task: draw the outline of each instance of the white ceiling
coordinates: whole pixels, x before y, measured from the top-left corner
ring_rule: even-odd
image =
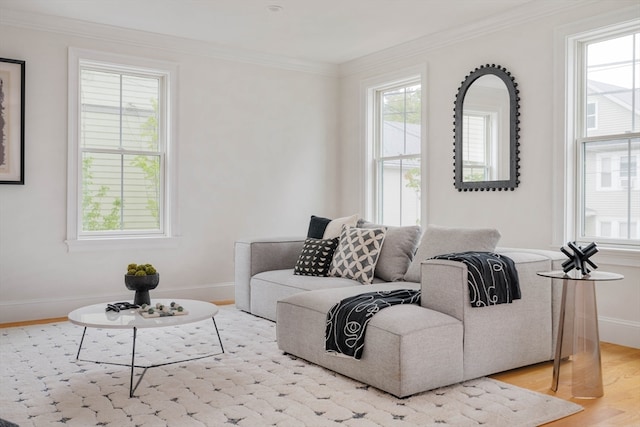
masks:
[[[219,47],[244,50],[299,59],[338,64],[381,50],[420,38],[489,20],[494,21],[531,12],[534,1],[530,0],[0,0],[0,11],[9,10],[58,16],[117,27],[127,28],[209,42]],[[535,0],[536,7],[543,5],[557,8],[558,3],[575,4],[585,0]],[[280,5],[283,9],[276,13],[268,10],[270,5]]]

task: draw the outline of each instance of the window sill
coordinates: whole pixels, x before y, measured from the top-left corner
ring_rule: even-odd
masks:
[[[621,266],[638,267],[640,264],[640,249],[617,248],[598,246],[598,253],[594,257],[596,263]]]
[[[69,252],[87,252],[96,251],[119,250],[144,249],[160,249],[177,248],[180,238],[176,237],[123,237],[121,238],[101,238],[87,239],[65,240]]]

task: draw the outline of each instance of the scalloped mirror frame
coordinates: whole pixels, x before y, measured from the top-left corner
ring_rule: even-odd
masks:
[[[458,89],[454,106],[454,186],[459,191],[491,191],[514,190],[520,184],[519,159],[520,149],[519,134],[520,130],[519,93],[514,77],[503,66],[492,64],[485,64],[468,74]],[[470,86],[479,78],[486,75],[495,75],[503,81],[508,91],[510,108],[509,115],[509,179],[492,181],[463,181],[463,175],[462,137],[463,133],[462,123],[464,98]]]

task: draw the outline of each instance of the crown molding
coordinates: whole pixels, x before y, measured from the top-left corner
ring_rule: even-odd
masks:
[[[467,40],[486,35],[559,13],[564,11],[583,7],[590,4],[598,3],[599,0],[579,0],[569,1],[547,0],[538,0],[528,2],[519,7],[507,12],[500,14],[459,27],[452,28],[432,34],[346,62],[339,65],[339,75],[343,77],[362,72],[383,68],[398,61],[422,54],[451,45],[457,44]]]
[[[141,31],[42,14],[28,13],[4,8],[0,14],[0,24],[10,26],[83,38],[117,43],[141,48],[162,50],[171,52],[225,60],[301,72],[337,77],[337,65],[262,53],[248,50],[227,48],[213,43],[149,32]]]

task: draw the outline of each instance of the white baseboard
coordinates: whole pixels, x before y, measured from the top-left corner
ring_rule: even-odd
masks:
[[[636,322],[600,316],[598,317],[599,336],[601,341],[640,349],[640,322]]]
[[[69,312],[79,307],[111,301],[132,301],[132,293],[128,291],[120,293],[85,296],[74,298],[69,297],[40,299],[5,301],[0,301],[0,324],[5,323],[53,318],[66,317]],[[231,282],[176,289],[159,289],[151,291],[152,298],[160,299],[169,298],[193,299],[207,301],[229,301],[235,298],[235,285]],[[601,341],[640,349],[640,322],[636,322],[599,316],[599,332]]]
[[[133,301],[133,295],[131,291],[124,290],[122,293],[104,294],[91,296],[85,295],[77,298],[69,297],[33,299],[27,300],[0,301],[0,324],[5,323],[65,317],[73,310],[86,305],[118,301]],[[189,299],[208,301],[226,301],[234,299],[235,283],[216,283],[187,288],[173,289],[158,289],[150,291],[152,299],[168,299],[172,298]]]

